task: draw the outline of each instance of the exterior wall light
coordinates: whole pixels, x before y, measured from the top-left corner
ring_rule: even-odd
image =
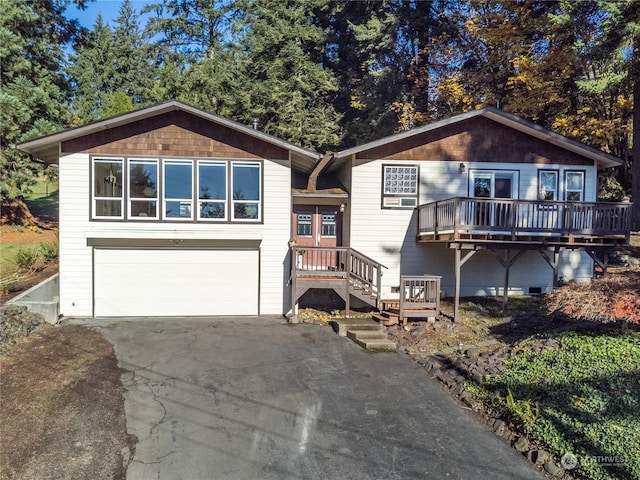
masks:
[[[463,174],[465,172],[466,168],[465,164],[462,162],[460,162],[458,170],[460,174]]]

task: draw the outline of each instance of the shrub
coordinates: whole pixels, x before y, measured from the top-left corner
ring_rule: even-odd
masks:
[[[621,321],[626,325],[629,323],[640,324],[640,272],[625,272],[615,275],[594,279],[588,283],[570,282],[546,295],[545,300],[547,310],[551,313],[559,312],[576,319],[582,319],[607,323]]]
[[[40,261],[41,257],[40,253],[37,249],[31,248],[19,248],[15,254],[14,259],[15,264],[21,269],[26,270],[35,269]]]
[[[40,243],[40,250],[46,260],[50,260],[54,259],[58,257],[59,251],[58,244],[54,242],[49,242],[45,243]]]

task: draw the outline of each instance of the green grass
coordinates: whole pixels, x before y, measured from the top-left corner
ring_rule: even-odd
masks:
[[[520,344],[526,348],[508,366],[504,372],[481,385],[472,387],[472,392],[495,413],[509,419],[536,444],[550,451],[558,460],[566,453],[573,453],[579,461],[574,471],[590,479],[640,479],[640,334],[636,332],[599,334],[569,332],[552,336],[560,341],[560,348],[538,352],[526,347],[535,340],[526,340]]]
[[[32,192],[24,196],[25,202],[33,215],[38,217],[45,222],[57,222],[58,218],[59,193],[57,183],[47,183],[46,179],[41,178],[36,185],[32,188]]]

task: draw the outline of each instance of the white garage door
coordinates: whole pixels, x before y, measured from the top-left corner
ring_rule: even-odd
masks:
[[[144,249],[115,249],[95,248],[94,253],[94,313],[96,317],[131,316],[199,316],[222,315],[258,315],[259,261],[258,250]]]

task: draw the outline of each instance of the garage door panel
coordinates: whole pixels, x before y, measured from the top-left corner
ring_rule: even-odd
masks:
[[[172,250],[96,249],[94,258],[95,270],[95,316],[197,316],[220,315],[256,315],[258,311],[258,250]]]

